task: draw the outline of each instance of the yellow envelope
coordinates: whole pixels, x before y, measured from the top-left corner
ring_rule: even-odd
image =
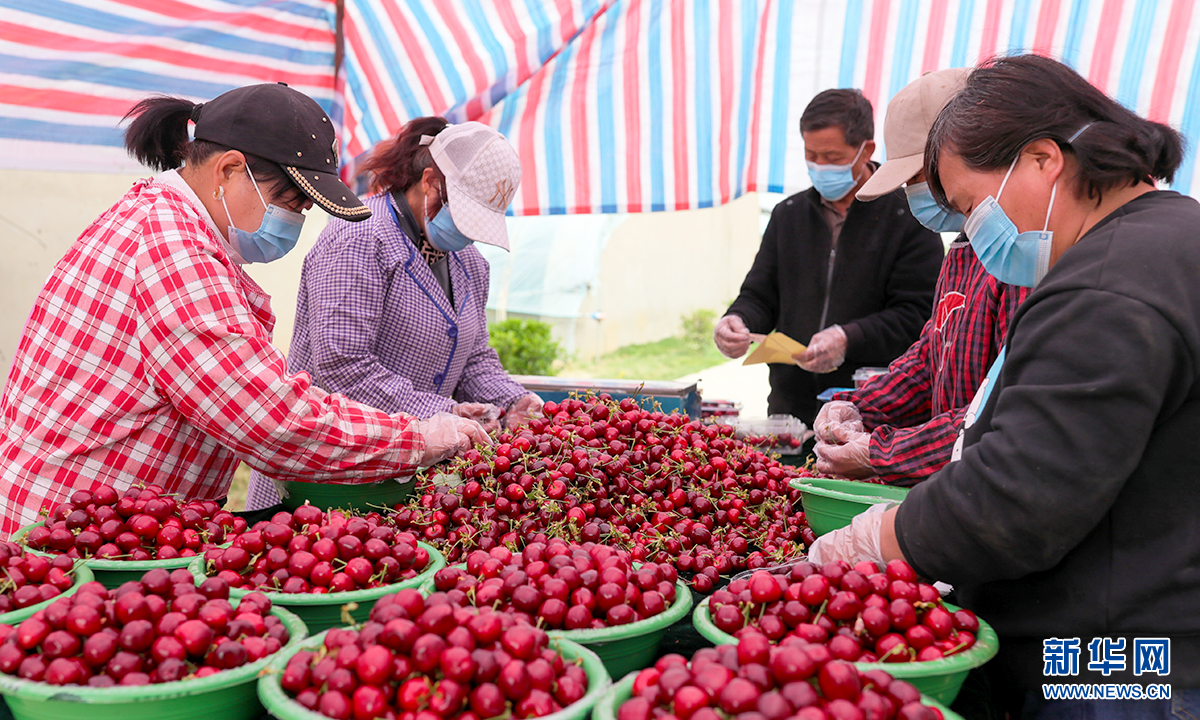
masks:
[[[785,364],[796,365],[793,355],[806,351],[806,346],[779,332],[772,332],[761,339],[757,348],[744,360],[743,365],[763,363]]]

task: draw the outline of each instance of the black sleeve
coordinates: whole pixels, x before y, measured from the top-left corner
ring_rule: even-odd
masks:
[[[750,332],[766,334],[774,330],[778,321],[780,304],[778,277],[779,262],[778,245],[782,225],[781,214],[785,202],[775,209],[764,233],[760,247],[750,270],[743,281],[739,294],[725,314],[734,314],[742,318]]]
[[[940,236],[922,226],[906,212],[900,249],[886,284],[884,309],[841,325],[847,336],[846,363],[873,362],[898,357],[917,339],[924,324],[931,316],[935,287],[945,253]]]
[[[1181,335],[1155,308],[1120,294],[1090,289],[1056,293],[1025,306],[1013,329],[1000,379],[980,417],[982,433],[977,442],[966,447],[961,458],[912,490],[898,510],[895,527],[903,554],[921,574],[955,584],[973,584],[1018,578],[1054,567],[1101,523],[1137,466],[1165,404],[1173,403],[1171,387],[1189,387],[1193,365]]]

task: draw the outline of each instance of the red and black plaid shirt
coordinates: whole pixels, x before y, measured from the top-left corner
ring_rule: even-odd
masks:
[[[948,462],[967,407],[1004,342],[1009,322],[1030,289],[1005,285],[986,272],[968,243],[957,241],[951,245],[937,281],[935,314],[926,324],[917,342],[890,365],[889,372],[871,379],[860,389],[835,395],[835,399],[853,402],[861,413],[866,428],[871,430],[870,463],[880,479],[891,484],[912,485],[928,477]]]
[[[267,294],[230,258],[195,194],[161,182],[139,181],[122,199],[92,224],[61,259],[40,293],[21,340],[0,405],[0,538],[36,520],[39,509],[58,504],[75,491],[107,484],[122,490],[139,481],[154,482],[190,498],[215,499],[225,495],[239,459],[274,477],[306,481],[358,482],[411,473],[425,443],[406,415],[393,416],[312,386],[308,374],[289,375],[284,356],[270,343],[274,319]]]

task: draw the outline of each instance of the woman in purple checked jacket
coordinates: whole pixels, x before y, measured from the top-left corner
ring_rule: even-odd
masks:
[[[502,421],[510,428],[540,412],[541,400],[510,378],[489,346],[485,309],[489,284],[487,263],[473,241],[509,248],[504,216],[521,178],[517,153],[500,133],[476,121],[452,125],[439,116],[410,121],[395,138],[379,145],[366,165],[377,194],[364,200],[373,212],[370,221],[352,223],[332,219],[305,260],[301,279],[294,335],[288,361],[291,372],[307,371],[317,386],[392,413],[405,412],[422,419],[443,411],[478,420],[490,432]],[[246,510],[261,510],[280,502],[270,479],[255,473],[250,484]]]

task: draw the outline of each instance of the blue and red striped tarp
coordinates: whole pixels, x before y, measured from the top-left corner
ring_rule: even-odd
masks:
[[[343,92],[349,156],[354,156],[394,133],[405,120],[420,114],[445,113],[452,119],[476,119],[494,125],[517,146],[525,172],[513,209],[516,215],[664,210],[711,207],[759,186],[783,190],[783,150],[795,125],[787,123],[790,37],[775,28],[790,25],[792,3],[765,0],[562,0],[552,3],[535,0],[445,0],[434,7],[395,0],[353,0],[346,5],[346,59],[338,87]]]
[[[180,95],[200,102],[235,87],[262,82],[282,81],[313,97],[330,111],[334,106],[335,0],[95,0],[0,0],[0,167],[136,172],[139,166],[122,151],[119,121],[134,103],[151,94]]]
[[[521,215],[682,209],[715,206],[750,190],[794,191],[807,185],[797,119],[810,98],[822,88],[861,86],[881,121],[888,98],[923,71],[975,63],[994,54],[1030,50],[1061,58],[1117,99],[1146,116],[1178,126],[1189,139],[1189,157],[1174,187],[1188,193],[1196,183],[1195,147],[1200,137],[1200,14],[1193,0],[437,0],[344,0],[341,67],[335,72],[337,2],[328,0],[0,0],[0,167],[132,171],[136,166],[120,150],[119,120],[129,106],[149,93],[171,93],[204,100],[235,86],[281,79],[318,99],[342,126],[343,158],[355,158],[417,115],[444,114],[454,120],[477,119],[501,129],[519,150],[525,174],[512,211]]]

